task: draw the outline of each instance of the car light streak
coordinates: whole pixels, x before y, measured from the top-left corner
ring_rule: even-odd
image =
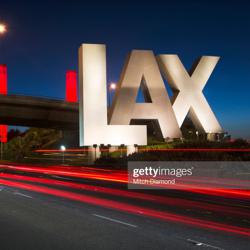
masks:
[[[189,225],[199,227],[206,229],[218,230],[227,233],[233,233],[245,236],[250,236],[250,229],[242,227],[235,226],[209,221],[198,219],[166,212],[159,211],[157,210],[144,208],[139,206],[131,205],[121,202],[114,201],[106,199],[98,198],[86,195],[73,193],[71,192],[54,189],[36,185],[22,183],[8,180],[0,179],[0,184],[8,186],[22,189],[45,194],[50,195],[77,201],[107,208],[121,211],[134,214],[136,215],[145,216],[153,218],[160,219],[164,221],[179,223],[183,223]]]
[[[140,152],[153,152],[151,151],[160,152],[250,152],[250,148],[138,148],[139,153]],[[94,148],[84,148],[80,149],[76,148],[77,149],[72,148],[74,149],[66,149],[65,152],[94,152],[97,150]],[[61,153],[61,150],[57,149],[37,149],[39,150],[34,150],[34,152],[41,153]],[[102,152],[109,152],[109,148],[100,148],[99,150]],[[121,152],[126,152],[127,150],[126,148],[122,148],[117,150],[117,151]]]
[[[235,207],[231,207],[226,212],[224,206],[200,202],[198,201],[191,201],[186,199],[167,197],[156,195],[148,194],[132,191],[123,190],[112,188],[103,187],[77,183],[66,181],[57,180],[45,178],[41,178],[25,176],[2,173],[1,172],[0,177],[19,181],[25,181],[43,184],[57,186],[65,187],[78,190],[85,190],[94,192],[103,193],[111,195],[120,197],[124,197],[147,201],[165,205],[170,206],[174,206],[183,207],[191,209],[195,209],[207,211],[212,211],[217,213],[241,216],[245,218],[250,216],[249,212],[240,211]]]
[[[127,175],[122,172],[120,174],[116,171],[109,173],[97,173],[100,171],[96,170],[94,174],[93,171],[86,171],[82,170],[70,169],[57,167],[48,167],[26,166],[0,165],[0,169],[6,169],[25,172],[34,173],[38,173],[48,175],[57,175],[78,178],[83,178],[88,179],[105,181],[126,184],[128,184],[128,179]],[[171,188],[169,185],[168,188],[191,192],[208,195],[213,195],[227,198],[244,199],[250,200],[250,191],[248,190],[235,189],[223,188],[223,186],[220,188],[209,185],[199,183],[198,185],[183,182],[175,185]],[[155,187],[160,188],[165,188],[165,185],[154,185]]]

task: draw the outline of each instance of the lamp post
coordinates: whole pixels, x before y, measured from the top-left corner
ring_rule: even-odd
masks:
[[[123,150],[125,146],[126,145],[122,144],[120,146],[120,158],[124,157],[123,156]]]
[[[63,145],[62,144],[60,148],[62,152],[62,164],[64,164],[64,159],[65,161],[64,157],[64,153],[66,149],[67,148]]]
[[[93,144],[94,150],[95,150],[94,153],[95,151],[94,157],[94,161],[96,161],[96,156],[97,144]]]

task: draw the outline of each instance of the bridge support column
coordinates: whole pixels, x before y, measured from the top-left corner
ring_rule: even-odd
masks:
[[[65,98],[67,102],[76,102],[78,101],[77,92],[77,72],[73,70],[67,70],[66,75],[66,91]]]
[[[3,64],[1,64],[0,67],[0,94],[5,95],[7,95],[7,66]],[[7,142],[8,126],[6,125],[0,125],[0,134],[1,152],[1,160],[3,157],[3,149],[2,151],[3,146],[2,143],[6,143]]]

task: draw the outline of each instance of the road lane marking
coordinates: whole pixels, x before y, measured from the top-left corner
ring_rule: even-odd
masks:
[[[17,195],[21,196],[32,199],[33,197],[22,193],[20,192],[14,192],[14,195]]]
[[[219,250],[224,250],[223,248],[219,247],[209,244],[205,243],[190,239],[187,239],[188,242],[193,244],[197,246],[209,248]]]
[[[137,226],[133,224],[128,223],[118,220],[114,219],[104,216],[96,214],[92,214],[93,216],[103,219],[118,223],[128,226],[132,227],[137,228]]]
[[[65,177],[56,175],[49,175],[54,178],[68,180],[72,180],[72,178]]]

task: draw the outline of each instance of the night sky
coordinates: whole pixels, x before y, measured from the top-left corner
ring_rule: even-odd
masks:
[[[126,56],[133,49],[151,49],[157,54],[161,53],[178,54],[186,68],[189,69],[196,58],[202,55],[211,55],[222,56],[206,86],[204,92],[207,99],[223,128],[235,137],[243,137],[250,138],[250,16],[250,2],[241,0],[235,1],[198,1],[165,1],[161,2],[153,1],[126,1],[106,2],[91,1],[87,2],[73,1],[32,1],[32,3],[23,1],[1,1],[0,10],[0,21],[6,23],[9,31],[4,37],[0,37],[0,63],[8,64],[9,80],[9,92],[13,94],[20,94],[58,98],[64,98],[65,92],[65,70],[70,69],[77,69],[78,60],[77,55],[80,43],[106,43],[107,49],[108,81],[117,82]]]

